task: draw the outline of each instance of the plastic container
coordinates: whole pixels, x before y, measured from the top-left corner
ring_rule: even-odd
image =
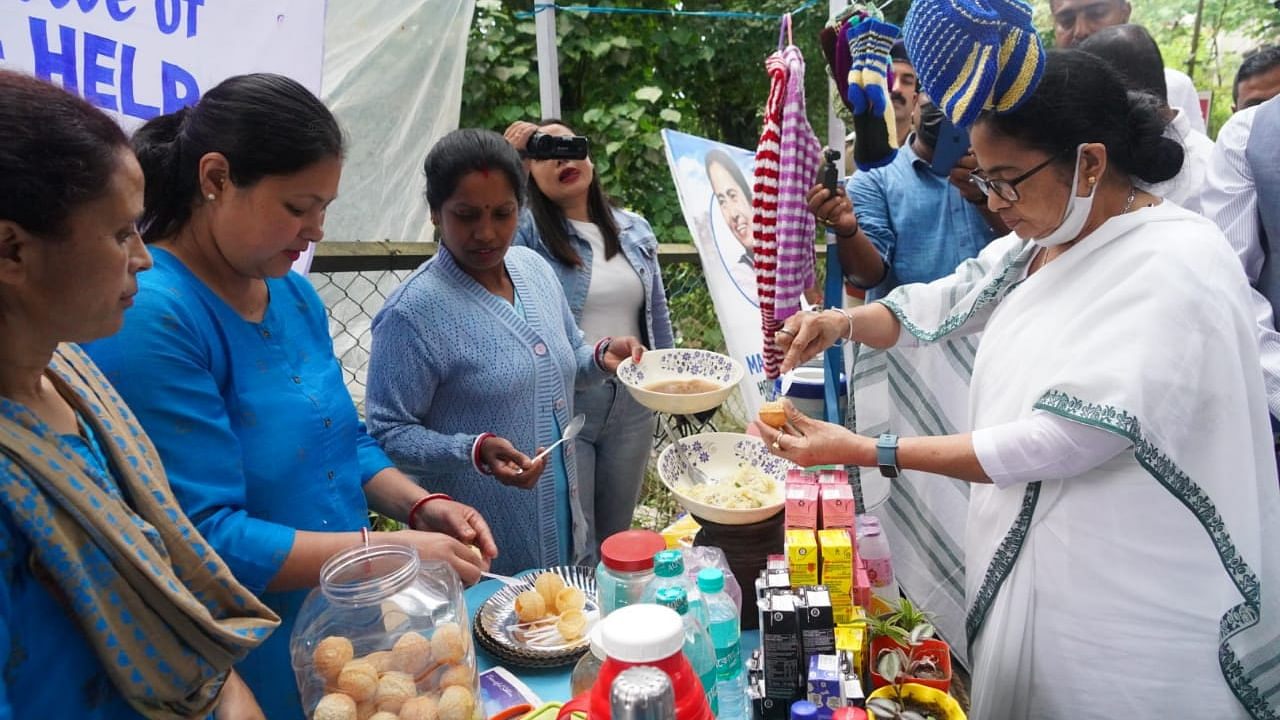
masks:
[[[684,588],[672,586],[660,589],[655,598],[658,604],[671,608],[681,615],[684,627],[684,638],[683,651],[699,678],[713,714],[719,717],[717,684],[717,664],[714,646],[707,631],[690,611]]]
[[[691,582],[686,572],[683,552],[679,550],[664,550],[654,555],[654,578],[646,587],[642,596],[642,602],[655,603],[658,591],[667,587],[679,587],[685,591],[690,613],[706,628],[710,625],[706,607],[696,582]]]
[[[870,658],[878,658],[885,649],[896,647],[907,653],[909,659],[912,663],[930,659],[943,677],[939,678],[922,678],[909,675],[904,681],[933,688],[945,692],[949,691],[952,673],[950,646],[944,641],[933,638],[922,639],[917,645],[909,647],[887,637],[876,637],[870,643]],[[878,673],[873,662],[871,669],[872,687],[879,688],[888,685],[890,681]]]
[[[825,370],[823,366],[814,367],[805,365],[796,368],[790,373],[791,383],[785,395],[800,412],[813,419],[824,420],[825,400]],[[847,394],[846,375],[842,372],[839,377],[837,394],[840,417],[844,417],[847,409]],[[775,382],[775,389],[778,394],[782,392],[783,378],[778,378]]]
[[[644,530],[631,530],[613,534],[601,544],[601,561],[598,565],[596,571],[598,601],[602,618],[620,608],[640,602],[645,588],[654,578],[654,555],[665,549],[666,545],[661,535],[655,532]]]
[[[569,720],[573,712],[585,712],[589,720],[611,720],[611,690],[613,682],[621,672],[631,667],[650,666],[660,669],[670,677],[676,703],[675,708],[677,720],[714,720],[699,678],[683,651],[685,633],[682,618],[673,609],[649,604],[638,604],[621,608],[600,621],[600,640],[606,655],[595,684],[589,693],[578,695],[561,707],[556,720]]]
[[[885,600],[896,601],[900,594],[893,570],[890,546],[877,517],[867,515],[861,530],[863,534],[858,541],[858,551],[861,558],[865,563],[873,594]]]
[[[801,700],[793,703],[790,708],[789,714],[790,720],[817,720],[818,714],[818,708],[816,704],[807,700]]]
[[[363,545],[336,553],[321,568],[319,587],[311,591],[302,604],[290,642],[291,660],[306,715],[310,718],[323,699],[327,706],[353,702],[360,708],[400,714],[402,708],[418,705],[448,705],[451,717],[481,720],[483,714],[467,610],[459,577],[445,562],[420,560],[414,548],[400,545]],[[329,698],[340,693],[348,698]],[[422,699],[432,693],[436,698]]]
[[[576,696],[582,693],[589,691],[596,681],[605,658],[600,632],[600,624],[597,624],[589,634],[589,652],[583,654],[576,664],[572,672],[570,681],[571,695]]]
[[[717,717],[721,720],[750,720],[746,702],[746,686],[741,647],[738,611],[731,598],[724,591],[725,578],[723,572],[714,568],[705,568],[698,573],[697,579],[710,619],[708,627],[716,658],[718,710]]]

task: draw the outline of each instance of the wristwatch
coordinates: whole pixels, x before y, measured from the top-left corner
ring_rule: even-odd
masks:
[[[879,436],[876,445],[876,453],[877,461],[881,474],[887,478],[897,478],[900,474],[897,460],[898,436],[890,433],[886,433]]]

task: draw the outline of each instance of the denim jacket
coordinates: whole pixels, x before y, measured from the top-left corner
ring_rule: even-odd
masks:
[[[614,219],[619,228],[619,236],[622,252],[641,280],[645,291],[644,318],[641,324],[646,346],[654,349],[673,347],[674,341],[665,292],[657,256],[657,240],[648,222],[642,216],[613,207]],[[578,235],[571,225],[566,224],[575,249],[584,262],[579,268],[563,263],[553,256],[542,241],[531,211],[526,207],[521,210],[519,225],[513,244],[529,247],[543,256],[555,271],[563,287],[575,320],[580,322],[590,283],[592,263],[592,249],[589,242]]]

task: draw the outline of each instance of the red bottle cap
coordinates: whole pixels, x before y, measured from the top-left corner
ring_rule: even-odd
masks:
[[[654,568],[654,554],[666,549],[666,542],[658,533],[647,530],[630,530],[613,534],[601,544],[601,553],[602,561],[607,568],[623,572],[632,572],[650,570]]]
[[[860,708],[850,706],[839,708],[833,711],[832,720],[867,720],[868,716],[867,712]]]

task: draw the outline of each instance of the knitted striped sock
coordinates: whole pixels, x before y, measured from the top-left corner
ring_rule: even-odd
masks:
[[[962,128],[969,128],[991,99],[999,69],[999,54],[1004,24],[998,14],[989,7],[986,0],[915,0],[906,15],[904,40],[922,87],[953,123]]]
[[[853,122],[856,133],[854,149],[855,164],[863,171],[889,164],[896,154],[897,140],[893,107],[889,100],[887,77],[890,50],[900,31],[896,26],[868,17],[849,31],[850,45],[854,65],[850,74],[849,97],[855,108]]]
[[[850,65],[847,77],[847,86],[846,95],[855,115],[866,114],[868,102],[867,96],[861,84],[862,67],[860,50],[861,36],[859,29],[866,20],[857,22],[852,22],[845,26],[844,39],[849,52],[850,60]]]
[[[884,114],[886,107],[890,108],[887,75],[889,64],[889,56],[893,43],[900,34],[900,29],[892,24],[869,18],[858,26],[859,38],[857,42],[858,57],[854,62],[861,66],[860,84],[866,94],[872,114]]]
[[[990,4],[1004,22],[1005,26],[998,56],[999,69],[995,83],[993,100],[995,111],[999,113],[1012,111],[1025,100],[1037,86],[1043,71],[1045,59],[1040,39],[1032,24],[1032,8],[1020,0],[989,0]]]

